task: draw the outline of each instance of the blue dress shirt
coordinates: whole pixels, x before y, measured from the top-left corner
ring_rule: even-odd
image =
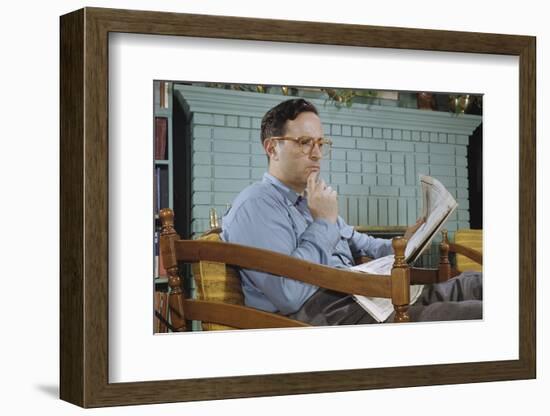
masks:
[[[376,258],[392,254],[391,240],[379,239],[357,232],[339,216],[336,225],[323,219],[313,219],[307,205],[307,200],[289,188],[269,173],[265,173],[261,182],[254,183],[243,190],[234,200],[231,207],[222,220],[223,229],[221,237],[224,241],[271,250],[312,262],[339,268],[344,268],[354,265],[353,257],[364,255]],[[240,273],[245,302],[247,306],[271,312],[277,312],[286,315],[296,312],[319,287],[292,279],[251,270],[241,269]]]

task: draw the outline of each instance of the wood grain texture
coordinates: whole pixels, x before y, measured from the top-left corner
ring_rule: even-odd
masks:
[[[535,41],[534,37],[303,22],[88,8],[61,17],[61,125],[61,201],[60,289],[61,327],[61,397],[65,400],[87,407],[291,394],[521,379],[535,377],[536,357],[535,309],[535,254],[536,250],[535,137]],[[520,262],[520,339],[518,360],[318,372],[128,383],[108,383],[108,67],[108,31],[149,34],[302,43],[512,55],[520,58]]]
[[[324,288],[331,289],[342,293],[390,298],[396,309],[395,322],[404,322],[409,320],[406,313],[410,300],[409,266],[404,262],[404,253],[407,240],[401,237],[394,238],[392,242],[396,256],[396,262],[390,276],[369,274],[348,270],[329,267],[270,250],[230,243],[222,241],[219,235],[210,231],[196,240],[175,240],[167,241],[167,237],[176,235],[173,226],[174,212],[167,208],[160,210],[162,225],[160,244],[164,264],[175,265],[179,262],[193,262],[193,272],[200,299],[208,301],[188,301],[183,302],[180,316],[184,316],[188,319],[202,321],[203,325],[212,323],[229,325],[236,328],[260,329],[282,327],[304,326],[305,325],[273,313],[267,313],[242,306],[244,301],[239,277],[234,276],[236,288],[230,288],[226,279],[217,280],[220,276],[229,277],[226,265],[265,272],[269,278],[275,279],[282,276]],[[204,296],[206,287],[202,286],[206,280],[220,285],[216,295]],[[170,298],[175,290],[181,293],[180,289],[171,285]],[[228,295],[237,289],[238,294]]]
[[[197,15],[147,11],[139,11],[93,8],[85,8],[87,12],[103,24],[105,29],[113,32],[142,33],[212,38],[285,42],[371,47],[497,54],[518,54],[528,43],[530,38],[526,36],[435,30],[415,29],[315,22],[250,18],[223,16]]]
[[[453,252],[464,255],[465,256],[480,264],[482,264],[483,255],[480,252],[468,247],[464,246],[460,244],[453,243],[449,243],[449,248],[451,252]]]
[[[531,38],[520,53],[520,129],[519,133],[520,137],[519,150],[520,154],[519,209],[520,250],[519,257],[519,274],[520,278],[519,287],[520,322],[519,335],[520,340],[519,351],[520,361],[525,366],[526,378],[536,378],[536,372],[536,43],[535,38]]]
[[[308,327],[308,324],[278,315],[261,311],[253,308],[228,303],[214,302],[195,300],[185,300],[183,301],[187,319],[220,324],[242,329],[275,328],[302,327]]]
[[[84,113],[85,117],[84,130],[84,183],[85,191],[83,203],[84,215],[84,242],[85,246],[84,261],[84,288],[85,292],[84,307],[85,342],[84,347],[85,370],[84,377],[84,405],[88,406],[101,398],[103,387],[108,379],[108,202],[108,33],[101,29],[101,23],[85,10],[85,22]]]
[[[359,272],[338,269],[309,262],[271,251],[236,244],[191,240],[180,240],[175,242],[175,246],[178,259],[185,262],[210,261],[224,263],[239,267],[261,271],[277,275],[286,276],[304,282],[345,293],[352,293],[369,296],[389,297],[391,290],[391,280],[388,276],[369,275]]]
[[[168,274],[169,298],[169,314],[171,322],[175,332],[184,331],[186,327],[186,319],[184,311],[183,302],[186,296],[183,291],[181,278],[179,274],[178,266],[174,247],[175,241],[180,239],[174,228],[174,216],[171,210],[162,209],[159,214],[162,223],[162,227],[159,244],[160,257]]]
[[[83,354],[85,333],[83,310],[84,299],[83,272],[84,238],[82,201],[84,194],[83,169],[84,164],[82,139],[84,126],[83,102],[84,82],[83,74],[84,62],[84,11],[78,11],[60,20],[60,79],[63,86],[60,92],[60,208],[60,384],[60,398],[82,406],[84,395],[82,378],[85,372],[85,366]],[[71,81],[63,84],[63,80]]]
[[[437,283],[439,280],[439,269],[431,268],[418,268],[414,267],[416,268],[411,268],[410,273],[410,282],[412,285],[419,284],[424,284]]]

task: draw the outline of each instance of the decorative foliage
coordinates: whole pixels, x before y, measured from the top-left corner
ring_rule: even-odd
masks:
[[[345,106],[349,108],[352,106],[354,98],[359,97],[372,98],[377,96],[377,92],[369,90],[360,90],[338,89],[322,88],[321,90],[325,92],[328,96],[330,100],[334,102],[337,107]]]
[[[207,83],[203,86],[214,88],[218,88],[230,90],[252,92],[264,94],[281,94],[285,96],[296,96],[321,98],[326,98],[325,102],[333,103],[338,108],[350,108],[353,104],[358,102],[362,103],[369,102],[369,99],[381,97],[377,91],[373,90],[360,90],[346,89],[297,87],[289,86],[275,86],[267,85],[211,83]],[[413,108],[427,109],[438,111],[447,111],[457,114],[482,114],[482,96],[470,94],[455,94],[451,95],[435,93],[420,92],[415,94],[419,103]],[[448,106],[446,103],[448,98]]]

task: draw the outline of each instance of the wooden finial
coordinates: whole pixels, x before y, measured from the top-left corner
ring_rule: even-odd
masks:
[[[406,266],[405,259],[405,250],[408,240],[403,237],[399,236],[392,239],[392,246],[395,254],[395,258],[394,267],[402,267]]]
[[[447,244],[449,243],[448,238],[448,231],[447,229],[443,229],[441,230],[442,236],[442,241],[446,243]]]
[[[441,282],[448,280],[451,276],[451,266],[449,260],[449,251],[450,247],[448,239],[448,233],[446,229],[442,229],[442,240],[440,244],[440,258],[438,276],[438,281]]]
[[[159,216],[161,220],[162,228],[160,239],[160,256],[162,256],[164,265],[168,274],[169,296],[169,307],[171,324],[175,329],[175,331],[185,331],[185,322],[183,302],[185,295],[182,289],[182,281],[179,275],[175,246],[175,242],[179,237],[174,228],[174,214],[173,209],[165,208],[160,210]]]
[[[448,239],[447,234],[447,230],[442,230],[442,240],[440,244],[440,263],[449,263],[448,258],[449,250],[450,248]]]
[[[160,210],[159,216],[161,220],[162,228],[162,234],[166,235],[167,234],[175,233],[174,226],[174,213],[172,209],[168,208],[164,208]]]
[[[211,208],[210,211],[210,229],[220,228],[219,227],[219,221],[217,212],[215,208]]]

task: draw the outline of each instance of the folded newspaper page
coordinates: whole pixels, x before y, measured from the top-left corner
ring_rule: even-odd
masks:
[[[434,178],[424,175],[420,175],[420,180],[423,204],[421,216],[425,218],[425,223],[412,235],[407,244],[405,253],[406,261],[409,263],[416,261],[421,254],[426,250],[435,236],[458,205],[454,198],[440,182]]]
[[[414,262],[429,246],[434,237],[458,205],[453,197],[439,181],[426,175],[420,175],[420,180],[423,204],[421,217],[425,217],[425,223],[421,225],[408,241],[405,251],[405,260],[409,263]],[[375,319],[379,322],[385,322],[394,310],[391,299],[360,296],[354,295],[355,300]],[[371,274],[386,275],[391,275],[391,271],[394,261],[394,255],[389,255],[369,262],[355,266],[350,269]],[[412,285],[410,289],[410,305],[414,304],[418,299],[422,291],[423,285]]]

